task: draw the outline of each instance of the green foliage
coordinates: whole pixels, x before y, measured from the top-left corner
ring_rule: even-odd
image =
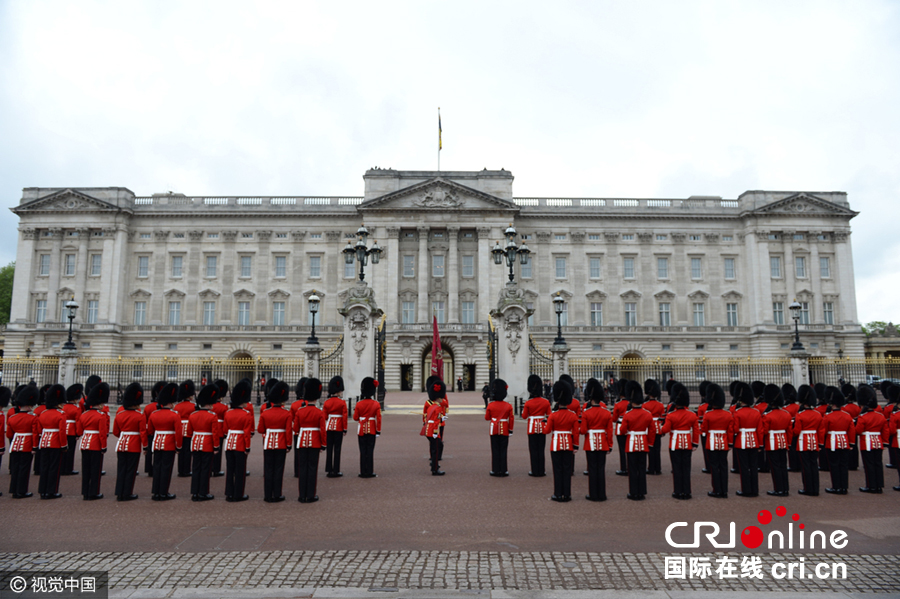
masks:
[[[9,322],[11,309],[11,305],[15,267],[15,262],[12,262],[0,269],[0,324],[5,324]]]
[[[888,324],[887,322],[881,321],[873,321],[863,325],[862,329],[866,336],[871,336],[875,334],[883,334]]]

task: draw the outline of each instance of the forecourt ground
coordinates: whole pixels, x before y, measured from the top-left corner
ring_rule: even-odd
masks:
[[[739,476],[731,475],[729,500],[707,498],[710,477],[701,473],[702,453],[693,456],[692,501],[673,500],[671,476],[648,476],[648,497],[643,503],[626,500],[627,478],[614,475],[618,460],[615,452],[607,459],[607,502],[595,503],[582,499],[588,490],[583,451],[577,454],[572,503],[551,503],[552,477],[528,477],[527,436],[520,420],[509,446],[509,478],[491,478],[489,441],[480,396],[471,393],[451,394],[442,478],[429,475],[426,440],[420,436],[422,393],[395,393],[388,395],[382,433],[375,448],[375,479],[359,479],[355,425],[344,439],[341,479],[318,478],[319,503],[299,504],[290,454],[283,487],[287,501],[275,505],[262,502],[262,440],[256,434],[249,459],[248,502],[225,503],[223,478],[212,479],[213,502],[191,503],[188,478],[173,478],[174,502],[150,502],[150,481],[142,472],[136,484],[137,502],[116,502],[112,497],[116,459],[112,450],[106,455],[103,501],[85,502],[80,497],[80,476],[63,477],[58,501],[9,498],[7,468],[0,473],[2,525],[0,532],[0,569],[109,568],[112,588],[123,597],[137,588],[150,592],[137,597],[163,597],[177,589],[217,592],[213,589],[292,589],[291,594],[263,596],[308,596],[334,589],[362,589],[360,596],[395,594],[407,589],[455,590],[570,590],[593,589],[694,591],[707,590],[783,591],[900,592],[900,494],[889,489],[898,480],[896,470],[885,470],[888,489],[882,496],[852,491],[864,483],[862,470],[850,473],[850,495],[799,496],[800,475],[791,473],[791,497],[735,497]],[[786,507],[788,518],[776,519],[767,530],[797,513],[807,532],[843,530],[849,535],[843,549],[791,550],[746,549],[738,540],[730,555],[762,555],[765,570],[775,561],[845,562],[849,573],[845,580],[716,579],[665,580],[665,556],[722,556],[705,542],[699,549],[680,550],[669,546],[664,531],[673,522],[715,521],[726,532],[734,520],[738,535],[763,509],[775,513],[778,506]],[[689,542],[693,531],[688,526],[672,536],[676,542]],[[770,475],[760,474],[760,490],[771,488]],[[828,486],[828,473],[822,473],[822,487]],[[664,473],[669,461],[663,451]]]

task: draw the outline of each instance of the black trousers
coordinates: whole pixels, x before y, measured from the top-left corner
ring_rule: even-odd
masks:
[[[222,471],[222,460],[224,448],[224,438],[221,438],[219,448],[214,450],[213,455],[211,467],[211,474],[217,474]]]
[[[537,476],[546,475],[545,453],[546,441],[546,434],[527,434],[531,468],[531,473]]]
[[[225,452],[226,469],[225,492],[226,499],[227,497],[239,499],[244,495],[246,476],[246,471],[247,453],[243,451],[236,451],[230,450]]]
[[[191,437],[182,437],[182,445],[178,452],[178,476],[186,476],[191,474]]]
[[[92,497],[100,494],[100,488],[101,474],[103,462],[103,453],[99,450],[82,450],[82,495],[86,498]]]
[[[28,493],[29,482],[33,457],[31,452],[23,452],[15,451],[10,453],[9,463],[10,471],[10,480],[9,493],[16,495],[23,495]]]
[[[861,450],[860,453],[865,472],[866,482],[866,487],[872,489],[880,489],[884,487],[884,475],[882,461],[882,449],[875,450]]]
[[[769,464],[767,455],[767,451],[763,448],[760,448],[759,450],[757,463],[759,467],[759,472],[769,473]]]
[[[42,455],[40,477],[38,490],[41,496],[58,493],[61,470],[63,449],[59,448],[45,448],[41,450]]]
[[[727,494],[728,490],[728,450],[708,450],[709,462],[709,469],[711,476],[712,489],[713,493],[722,494]]]
[[[787,462],[788,449],[781,449],[777,450],[770,450],[766,452],[768,457],[771,475],[775,492],[785,493],[789,492],[789,482]]]
[[[860,461],[860,453],[859,446],[855,445],[849,449],[848,466],[848,470],[858,470],[859,465]]]
[[[701,438],[701,447],[703,454],[704,465],[704,469],[708,471],[709,469],[709,451],[707,448],[707,435],[701,435],[700,440]]]
[[[627,454],[629,485],[629,494],[634,497],[646,496],[647,491],[646,481],[647,469],[647,452],[631,452]]]
[[[648,463],[647,472],[653,474],[661,474],[661,446],[662,437],[658,434],[655,438],[654,444],[650,448],[648,455]]]
[[[154,435],[148,434],[148,449],[145,453],[145,460],[144,462],[145,466],[144,470],[147,475],[152,476],[153,474],[153,453],[151,449],[153,445],[153,439]]]
[[[293,457],[294,473],[294,478],[299,478],[300,468],[299,454],[295,452]],[[293,443],[292,447],[296,448],[298,444],[299,435],[293,435]]]
[[[152,495],[168,495],[174,466],[176,451],[171,451],[153,451],[153,472]]]
[[[605,469],[607,452],[603,451],[585,451],[587,463],[588,477],[589,497],[594,500],[606,500],[606,492]]]
[[[788,453],[788,470],[791,472],[798,472],[801,470],[800,463],[800,456],[797,447],[797,438],[795,437],[792,441]]]
[[[295,450],[299,457],[299,499],[311,499],[316,495],[317,481],[317,473],[319,458],[320,448],[297,448]]]
[[[68,448],[63,457],[62,468],[62,475],[71,475],[74,471],[74,464],[77,442],[78,438],[75,435],[67,437],[67,448]]]
[[[900,462],[900,455],[897,454],[900,453],[900,449],[889,445],[888,450],[888,454],[889,464],[894,467],[898,467],[900,470],[900,464],[897,463]]]
[[[442,460],[444,445],[444,432],[445,426],[441,425],[439,428],[439,437],[440,441],[438,449],[438,461]]]
[[[33,475],[40,475],[41,449],[35,449],[33,452],[34,456],[33,463]],[[36,440],[40,438],[38,437]]]
[[[136,475],[140,463],[141,452],[117,452],[117,476],[115,488],[115,493],[118,498],[125,498],[133,494]]]
[[[492,460],[492,465],[491,472],[495,474],[503,474],[508,472],[508,459],[507,461],[509,437],[504,435],[490,435],[490,440]]]
[[[191,490],[191,495],[209,495],[210,479],[212,470],[213,456],[213,452],[196,451],[192,451]]]
[[[272,449],[268,450],[264,450],[264,499],[275,499],[282,496],[282,491],[284,468],[287,450],[285,449]]]
[[[554,496],[561,498],[571,498],[571,481],[574,471],[574,451],[551,451],[551,461],[553,470],[554,486]]]
[[[337,473],[341,472],[341,462],[342,442],[345,434],[344,431],[326,431],[326,439],[327,447],[326,452],[325,473]]]
[[[808,493],[819,494],[819,486],[818,451],[804,451],[799,453],[800,459],[801,473],[803,484],[803,490]]]
[[[377,436],[373,434],[358,435],[358,442],[360,458],[360,474],[366,476],[370,476],[374,474],[374,450]]]
[[[745,449],[740,449],[736,448],[732,451],[737,454],[741,480],[741,490],[744,495],[757,495],[759,491],[758,486],[758,464],[759,448]]]
[[[439,469],[439,462],[440,438],[428,437],[431,471],[436,473]]]
[[[628,468],[627,464],[626,451],[625,452],[626,446],[627,435],[616,435],[616,439],[618,447],[620,464],[619,471],[623,472],[627,472]]]
[[[739,473],[740,469],[739,459],[738,452],[734,449],[732,449],[732,469],[738,471]]]
[[[670,455],[673,473],[673,492],[677,495],[691,495],[691,470],[692,450],[688,449],[678,449],[669,451]]]
[[[819,467],[820,471],[830,471],[829,458],[829,451],[824,450],[822,451],[818,451]]]
[[[830,469],[832,484],[832,488],[837,489],[847,489],[849,485],[848,480],[849,476],[848,473],[849,457],[850,449],[837,449],[835,450],[825,450],[828,455],[828,461]]]

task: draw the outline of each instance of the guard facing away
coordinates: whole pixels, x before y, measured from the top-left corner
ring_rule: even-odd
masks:
[[[0,386],[0,468],[2,468],[2,458],[6,448],[5,445],[6,440],[5,435],[6,431],[5,422],[6,417],[3,412],[8,406],[11,396],[11,391],[8,387]],[[0,492],[0,496],[2,496],[2,492]]]
[[[31,413],[38,400],[39,390],[34,386],[29,385],[22,388],[13,400],[15,412],[8,418],[6,436],[10,443],[10,481],[9,492],[14,499],[28,498],[34,495],[28,490],[32,464],[32,454],[40,434],[38,418]]]
[[[768,406],[767,410],[763,415],[763,422],[762,435],[773,483],[774,490],[766,491],[768,495],[783,497],[789,496],[789,484],[787,454],[793,435],[791,414],[783,408],[783,396],[780,388],[775,385],[767,385],[765,389],[765,400]]]
[[[226,465],[225,498],[227,502],[236,502],[248,500],[249,496],[245,494],[246,468],[247,458],[250,452],[252,436],[254,429],[253,417],[250,411],[246,409],[251,400],[252,386],[249,381],[240,381],[231,391],[231,408],[225,413],[224,420],[226,435],[224,444],[225,461]]]
[[[224,448],[224,438],[225,434],[224,415],[229,409],[225,402],[228,395],[229,386],[226,380],[218,379],[212,383],[217,389],[216,401],[211,405],[210,410],[216,415],[217,419],[220,436],[217,449],[214,453],[211,468],[211,477],[221,477],[225,474],[222,468],[222,460]]]
[[[440,469],[440,430],[444,415],[443,408],[441,402],[446,392],[445,385],[442,380],[438,379],[429,383],[427,388],[428,400],[425,407],[423,428],[421,433],[428,440],[431,472],[432,476],[441,476],[446,473]]]
[[[286,384],[280,385],[276,383],[270,390],[267,396],[267,403],[270,407],[261,412],[259,419],[258,432],[263,435],[264,477],[264,501],[268,503],[280,502],[285,500],[282,490],[286,454],[290,451],[293,426],[290,410],[284,408],[284,403],[288,400],[289,390]],[[320,383],[315,381],[320,393]]]
[[[792,385],[788,383],[781,386],[781,391],[784,402],[783,408],[791,415],[791,429],[793,425],[799,410],[799,405],[797,402],[797,389]],[[797,440],[796,436],[792,434],[791,443],[788,449],[788,472],[800,472],[800,457],[797,448]]]
[[[489,431],[492,461],[492,468],[489,474],[496,477],[505,477],[509,475],[507,458],[508,454],[509,435],[513,434],[514,418],[512,407],[506,400],[508,386],[504,380],[498,378],[494,380],[492,389],[493,393],[492,399],[485,411],[485,420],[490,421],[490,427]]]
[[[62,496],[59,492],[59,484],[63,455],[68,449],[66,430],[66,415],[62,407],[66,397],[65,388],[59,384],[51,386],[45,393],[44,402],[45,409],[38,418],[39,427],[41,434],[39,444],[42,457],[39,484],[39,491],[41,499],[55,499]]]
[[[655,440],[656,435],[654,419],[650,412],[642,408],[644,397],[640,384],[630,380],[625,391],[629,404],[629,410],[623,418],[621,430],[627,437],[626,450],[628,465],[629,487],[628,499],[635,500],[643,500],[646,495],[647,455]]]
[[[151,400],[144,408],[143,412],[145,417],[145,421],[149,424],[150,417],[155,410],[159,409],[159,405],[157,399],[161,391],[166,385],[166,381],[157,381],[151,389]],[[152,477],[153,473],[153,437],[148,430],[147,447],[145,454],[145,473]]]
[[[705,413],[709,409],[708,402],[706,398],[709,385],[711,384],[709,380],[704,380],[699,384],[700,404],[697,409],[698,422],[701,428],[700,444],[704,462],[702,473],[709,473],[708,449],[706,439],[706,434],[702,432],[702,424]]]
[[[614,422],[614,430],[618,447],[619,459],[619,468],[614,474],[624,476],[628,475],[627,468],[626,447],[627,435],[621,431],[621,425],[623,418],[629,407],[629,403],[625,395],[625,388],[628,381],[624,379],[620,379],[616,384],[610,387],[612,393],[614,397],[618,397],[618,401],[614,404],[612,415]]]
[[[551,412],[550,402],[542,396],[543,388],[543,383],[540,377],[533,374],[528,377],[527,386],[530,398],[523,406],[522,417],[527,423],[527,435],[531,469],[528,474],[535,477],[542,477],[546,475],[545,457],[546,445],[546,435],[545,428],[547,419]]]
[[[374,451],[376,440],[381,432],[381,408],[379,402],[373,399],[379,383],[371,377],[366,377],[361,381],[360,392],[360,399],[354,408],[353,419],[358,422],[358,441],[360,456],[360,478],[374,478],[378,476],[374,472]],[[346,406],[344,412],[344,418],[346,422]]]
[[[183,438],[180,417],[173,407],[177,399],[179,388],[175,383],[168,383],[160,391],[156,399],[158,408],[152,412],[149,418],[147,427],[148,433],[153,439],[152,451],[153,455],[153,478],[151,499],[155,501],[171,500],[176,498],[176,494],[170,494],[169,489],[177,451],[180,449]]]
[[[663,438],[662,430],[666,415],[666,407],[659,401],[660,393],[660,388],[658,383],[652,379],[648,379],[644,385],[645,400],[642,407],[653,416],[653,422],[655,437],[648,451],[648,461],[647,474],[654,475],[661,475],[661,449]],[[670,394],[670,399],[674,397],[674,394]]]
[[[591,501],[603,501],[607,500],[605,475],[606,455],[612,451],[613,433],[613,422],[611,413],[604,407],[605,393],[601,384],[596,379],[592,378],[587,381],[585,389],[585,400],[588,404],[582,415],[580,430],[584,437],[583,446],[585,450],[588,470],[588,484],[589,492],[585,498]]]
[[[889,439],[889,428],[888,423],[882,413],[877,412],[877,394],[871,386],[863,384],[857,388],[857,398],[861,411],[856,423],[856,432],[866,479],[866,486],[860,488],[860,492],[880,494],[884,486],[884,475],[882,463],[882,452]]]
[[[560,380],[553,384],[552,392],[555,403],[555,410],[548,418],[546,430],[551,436],[550,449],[554,483],[554,494],[549,498],[553,501],[562,502],[571,501],[571,481],[574,471],[574,453],[577,449],[577,445],[580,431],[578,417],[569,407],[572,402],[572,387],[564,381]]]
[[[847,494],[849,484],[848,479],[849,456],[851,447],[855,444],[856,435],[851,415],[841,409],[844,404],[844,398],[839,388],[828,386],[825,391],[825,397],[831,409],[823,418],[822,427],[824,434],[825,450],[828,454],[828,463],[831,476],[832,486],[825,489],[826,493],[843,495]]]
[[[218,448],[222,436],[217,414],[212,409],[214,404],[218,403],[219,387],[213,384],[203,386],[196,399],[196,410],[190,415],[188,425],[188,434],[190,438],[192,459],[191,476],[191,489],[192,501],[205,501],[215,499],[210,492],[210,480],[214,455]]]
[[[141,409],[143,394],[142,386],[135,381],[125,389],[122,398],[122,409],[117,411],[113,425],[113,435],[119,438],[116,445],[117,467],[117,474],[115,494],[118,501],[128,501],[138,499],[134,491],[135,479],[138,471],[141,453],[147,446],[147,425],[145,416]]]
[[[291,421],[292,422],[298,410],[307,405],[307,403],[304,397],[306,383],[309,379],[306,377],[301,377],[295,387],[295,401],[290,405]],[[293,461],[294,471],[294,478],[299,478],[299,454],[295,452]],[[297,440],[295,436],[293,439],[293,446],[297,446]]]
[[[667,415],[661,430],[661,434],[670,434],[669,451],[672,468],[674,489],[672,497],[683,500],[692,499],[690,478],[692,453],[697,447],[699,443],[699,420],[696,414],[689,410],[690,400],[690,392],[680,383],[674,386],[672,395],[675,408]]]
[[[191,441],[188,429],[189,416],[196,410],[193,400],[195,395],[195,384],[191,379],[183,381],[179,386],[178,391],[178,398],[179,402],[175,405],[175,411],[179,414],[181,421],[181,428],[180,433],[182,437],[180,446],[178,452],[178,462],[177,467],[178,473],[178,477],[191,477]]]
[[[63,453],[62,464],[62,470],[61,474],[65,476],[79,474],[74,469],[74,461],[75,457],[77,440],[76,427],[77,421],[82,411],[78,405],[83,393],[83,386],[77,383],[70,386],[66,391],[66,403],[61,406],[66,415],[66,423],[67,451]]]
[[[799,408],[793,424],[793,432],[799,457],[803,486],[798,492],[802,495],[819,496],[819,477],[818,458],[819,448],[824,442],[824,433],[821,429],[822,421],[822,414],[814,408],[818,402],[815,389],[808,385],[801,385],[797,392]]]
[[[768,404],[765,398],[765,394],[766,384],[758,380],[752,382],[750,385],[752,393],[755,399],[755,404],[752,406],[762,415],[768,410]],[[770,470],[764,442],[760,435],[760,446],[758,452],[758,471],[768,473]]]
[[[329,397],[325,402],[322,409],[326,419],[326,440],[327,446],[326,453],[325,470],[327,478],[335,478],[343,476],[341,470],[341,458],[343,437],[347,434],[348,424],[348,408],[343,396],[345,389],[344,382],[341,376],[335,376],[328,382],[328,393]]]
[[[108,384],[101,382],[92,387],[85,401],[85,410],[78,420],[76,431],[81,438],[80,446],[82,457],[82,494],[85,500],[94,500],[103,498],[100,487],[103,459],[103,455],[106,451],[109,432],[109,419],[107,414],[101,411],[101,407],[108,402],[110,391]]]
[[[739,382],[735,388],[735,397],[738,407],[734,413],[734,424],[735,432],[734,451],[737,455],[737,461],[741,478],[741,489],[735,494],[745,497],[758,497],[758,474],[760,470],[758,464],[762,439],[762,418],[760,410],[754,408],[755,400],[752,388],[744,382]]]
[[[850,384],[845,384],[841,386],[841,392],[844,397],[844,405],[841,409],[851,415],[855,427],[862,408],[857,402],[857,388]],[[848,455],[848,470],[853,471],[858,470],[860,457],[858,444],[854,444],[850,449]]]
[[[701,426],[701,433],[706,435],[706,441],[712,488],[708,495],[715,498],[728,498],[728,464],[727,455],[734,438],[734,428],[733,417],[730,411],[725,409],[725,392],[719,385],[712,383],[706,387],[706,398],[707,406]]]
[[[298,486],[299,490],[298,501],[302,503],[310,503],[318,501],[317,488],[317,475],[320,452],[326,449],[326,426],[325,415],[318,406],[322,390],[322,383],[314,377],[307,380],[304,392],[304,399],[307,405],[297,410],[293,420],[293,432],[297,439],[296,451],[299,455],[298,459],[299,467]],[[283,391],[286,397],[288,391],[287,384],[279,383],[271,394]]]

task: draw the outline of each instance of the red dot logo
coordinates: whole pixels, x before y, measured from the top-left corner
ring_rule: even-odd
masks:
[[[744,546],[750,549],[756,549],[762,544],[764,537],[763,533],[759,527],[753,526],[749,526],[744,529],[741,534],[741,541]],[[769,518],[771,519],[771,515],[769,513]],[[768,512],[764,510],[767,515]],[[762,515],[761,511],[760,518]]]
[[[799,514],[795,514],[797,513],[793,514],[792,518],[794,521],[798,521],[799,519]]]
[[[786,508],[783,506],[779,506],[776,510],[777,515],[780,517],[784,517],[786,514]]]
[[[799,529],[803,530],[805,528],[805,524],[801,523],[800,525],[799,523]]]
[[[761,510],[758,514],[757,518],[759,523],[763,525],[766,525],[770,523],[772,519],[772,514],[767,510]],[[750,527],[747,529],[745,529],[745,533],[750,528],[757,528],[755,527]]]

